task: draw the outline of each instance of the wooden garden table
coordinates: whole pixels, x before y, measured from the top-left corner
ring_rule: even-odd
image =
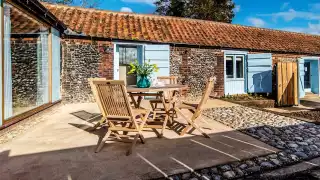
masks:
[[[168,120],[172,123],[173,123],[173,117],[172,115],[170,119],[170,111],[175,112],[174,110],[175,102],[177,101],[178,95],[179,94],[184,90],[188,89],[188,86],[184,85],[172,84],[168,84],[162,87],[161,87],[139,88],[135,86],[127,86],[127,91],[133,103],[136,108],[140,108],[140,105],[143,98],[142,97],[146,96],[148,97],[153,96],[160,99],[163,106],[163,111],[159,111],[153,112],[153,119],[155,122],[156,118],[156,114],[161,113],[159,114],[164,114],[164,119],[162,119],[165,124],[161,126],[157,125],[146,125],[145,128],[150,128],[154,130],[158,135],[158,137],[162,137],[164,135],[163,134],[158,134],[158,133],[155,129],[163,128],[162,129],[162,133],[163,133],[165,127]],[[174,91],[176,91],[181,92],[179,93],[173,93],[173,96],[166,100],[164,96],[164,92],[168,92],[169,93]],[[138,96],[137,100],[133,97]]]
[[[163,94],[166,92],[178,91],[180,92],[189,88],[188,87],[187,85],[172,84],[167,84],[161,87],[140,88],[134,85],[132,86],[127,86],[127,91],[129,94],[133,103],[136,108],[139,108],[142,100],[143,95],[144,96],[155,96],[160,98],[164,98]],[[134,96],[138,96],[138,98],[136,101],[134,97]],[[164,106],[166,105],[164,104],[163,104]],[[169,103],[170,105],[170,102]]]

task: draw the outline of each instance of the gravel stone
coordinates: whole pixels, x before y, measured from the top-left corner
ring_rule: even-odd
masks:
[[[248,160],[247,162],[246,160],[246,164],[249,166],[254,166],[256,164],[252,161]]]
[[[243,170],[247,168],[249,166],[246,164],[242,164],[238,167]]]
[[[213,180],[221,180],[223,178],[219,175],[213,174],[212,177]]]
[[[281,162],[277,159],[270,159],[271,162],[276,165],[279,166],[281,165]]]
[[[292,143],[287,145],[289,146],[287,147],[294,148],[300,147],[296,144]]]
[[[235,172],[231,171],[226,171],[228,172],[224,172],[223,175],[224,177],[230,179],[235,177],[236,176]]]
[[[248,173],[252,173],[260,171],[260,166],[254,166],[252,167],[251,167],[246,170]]]
[[[219,172],[218,169],[214,167],[215,168],[212,168],[210,169],[211,173],[216,174],[220,173]]]
[[[296,152],[295,155],[303,159],[307,159],[308,157],[305,153],[301,152]]]
[[[274,167],[271,163],[267,162],[263,162],[259,165],[262,167],[269,168],[273,168]]]
[[[230,171],[231,169],[232,168],[228,165],[223,165],[225,166],[221,166],[220,169],[223,171]]]
[[[235,168],[234,171],[236,172],[237,176],[241,177],[244,176],[244,172],[238,168]]]
[[[297,142],[298,145],[304,146],[308,146],[308,143],[304,142]]]

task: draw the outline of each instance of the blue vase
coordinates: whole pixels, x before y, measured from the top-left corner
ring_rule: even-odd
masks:
[[[151,83],[147,76],[140,76],[140,77],[137,83],[137,87],[140,88],[149,88],[151,85]]]

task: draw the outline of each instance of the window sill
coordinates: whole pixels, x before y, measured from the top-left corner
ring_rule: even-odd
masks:
[[[244,81],[246,79],[242,78],[226,78],[226,81]]]

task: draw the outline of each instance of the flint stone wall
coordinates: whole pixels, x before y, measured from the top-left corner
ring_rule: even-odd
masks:
[[[224,92],[224,56],[221,50],[213,49],[204,49],[184,47],[171,47],[170,64],[170,75],[178,76],[178,80],[180,83],[188,85],[190,89],[189,90],[188,95],[195,96],[201,96],[206,84],[207,80],[211,77],[215,77],[215,83],[214,90],[211,95],[218,97],[223,96]]]
[[[26,39],[11,39],[11,50],[12,72],[12,84],[13,90],[12,88],[13,107],[24,107],[36,105],[37,95],[37,38],[30,38]]]
[[[62,99],[64,103],[78,103],[93,102],[94,100],[92,94],[90,84],[89,86],[87,78],[101,77],[109,79],[113,79],[113,47],[111,42],[97,42],[89,40],[68,39],[64,39],[62,43],[62,85]]]

